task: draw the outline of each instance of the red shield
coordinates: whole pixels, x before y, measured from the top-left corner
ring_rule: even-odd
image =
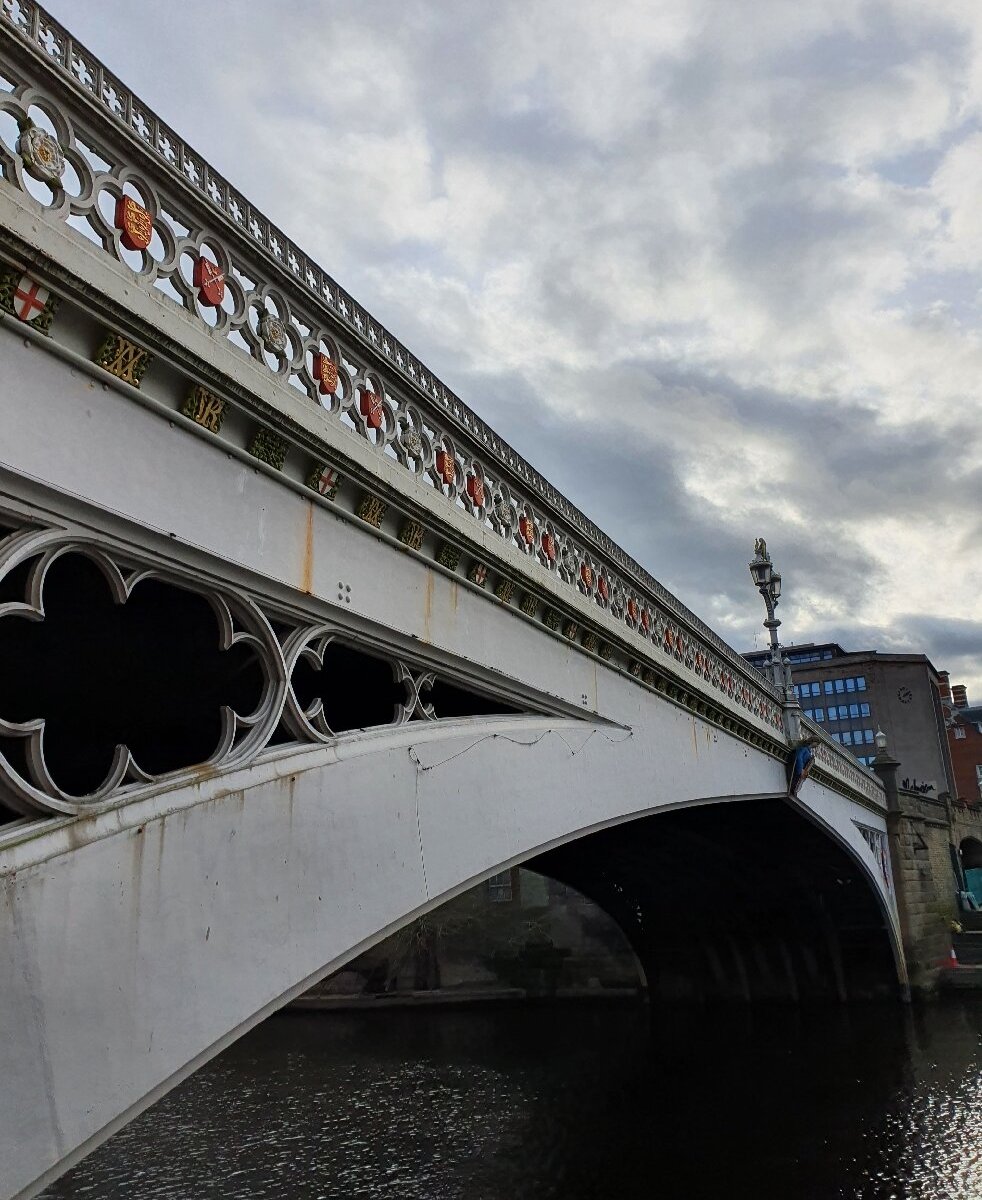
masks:
[[[313,374],[321,394],[328,395],[334,394],[337,388],[339,378],[337,365],[326,354],[316,353],[313,357]]]
[[[555,540],[549,532],[545,532],[542,537],[541,542],[543,552],[549,561],[555,561],[557,554]]]
[[[609,596],[609,586],[605,576],[600,576],[598,580],[597,589],[598,594],[605,602]]]
[[[121,242],[130,251],[140,251],[148,248],[153,232],[153,220],[148,210],[127,195],[123,195],[117,201],[115,213],[115,224],[121,231]]]
[[[581,579],[585,586],[588,588],[592,587],[593,581],[593,572],[591,567],[584,562],[581,566],[580,573]]]
[[[467,490],[472,502],[475,507],[483,507],[485,497],[483,479],[475,475],[469,475],[467,481]]]
[[[24,275],[20,279],[15,290],[13,298],[13,308],[16,315],[22,322],[29,322],[33,320],[43,312],[49,297],[48,291],[43,288],[28,276]]]
[[[637,620],[638,612],[638,607],[636,601],[632,598],[628,600],[627,611],[629,618],[633,621]]]
[[[453,485],[456,473],[456,461],[455,457],[445,450],[439,450],[436,455],[436,469],[445,484],[449,486]]]
[[[649,632],[650,624],[650,617],[647,610],[643,610],[641,614],[641,626],[645,633]]]
[[[202,304],[216,308],[220,306],[224,298],[225,290],[225,279],[224,272],[213,262],[203,257],[198,257],[195,262],[193,276],[193,284],[199,291],[199,299]]]
[[[383,422],[383,403],[381,397],[375,393],[367,390],[362,390],[360,397],[360,411],[368,426],[373,429],[380,429]]]
[[[535,536],[535,527],[533,522],[528,516],[524,515],[519,518],[518,526],[520,536],[527,546],[533,543]]]

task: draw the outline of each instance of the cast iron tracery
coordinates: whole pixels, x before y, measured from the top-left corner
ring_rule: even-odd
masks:
[[[176,568],[164,569],[100,543],[83,532],[56,527],[5,528],[0,526],[0,631],[0,806],[22,815],[87,812],[132,796],[164,779],[177,784],[204,770],[225,770],[250,763],[272,742],[324,743],[349,730],[450,717],[516,712],[508,702],[440,680],[434,671],[338,625],[271,612],[238,587],[209,585]]]

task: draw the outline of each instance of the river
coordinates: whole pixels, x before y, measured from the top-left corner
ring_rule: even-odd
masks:
[[[610,1005],[468,1010],[424,1009],[337,1013],[288,1012],[266,1022],[156,1104],[44,1193],[49,1200],[233,1200],[363,1198],[394,1200],[809,1200],[982,1200],[982,1001],[969,998],[909,1011],[892,1006],[818,1011],[775,1010],[659,1012]]]

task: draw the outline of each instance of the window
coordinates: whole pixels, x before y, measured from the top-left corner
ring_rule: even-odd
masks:
[[[813,710],[814,714],[814,720],[817,722],[823,722],[825,718],[824,709],[820,707]]]
[[[956,725],[954,728],[954,735],[955,739],[966,739],[966,730],[964,726]]]
[[[980,797],[982,797],[982,764],[977,764],[976,769],[977,781],[979,788]]]
[[[828,695],[867,690],[865,677],[848,677],[824,681],[824,693]]]
[[[853,743],[853,735],[852,731],[847,730],[842,732],[840,736],[842,745],[851,746]]]
[[[864,702],[860,704],[860,715],[864,717],[870,717],[870,708],[869,704]]]
[[[873,762],[875,761],[874,756],[858,756],[858,761],[864,766],[868,767],[872,766]]]
[[[492,876],[487,881],[489,901],[493,903],[509,902],[513,899],[512,882],[512,872],[508,870]]]

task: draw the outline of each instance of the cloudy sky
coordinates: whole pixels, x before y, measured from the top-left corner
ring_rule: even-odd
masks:
[[[784,641],[839,640],[848,647],[924,651],[982,703],[982,5],[975,0],[821,0],[422,0],[170,0],[165,21],[131,0],[47,0],[51,11],[568,496],[738,649],[752,648],[763,612],[746,570],[756,535],[764,535],[784,578]]]

